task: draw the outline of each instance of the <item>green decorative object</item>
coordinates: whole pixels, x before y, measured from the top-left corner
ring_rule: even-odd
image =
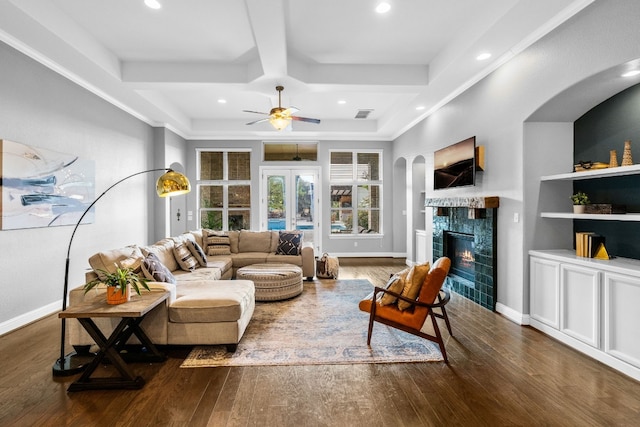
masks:
[[[587,194],[583,192],[577,192],[571,196],[571,199],[573,203],[573,205],[586,205],[591,203]]]

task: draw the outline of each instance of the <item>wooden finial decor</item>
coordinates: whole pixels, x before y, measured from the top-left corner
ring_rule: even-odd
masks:
[[[632,160],[631,147],[631,142],[630,140],[626,140],[624,144],[624,149],[622,161],[622,166],[629,166],[633,164]]]

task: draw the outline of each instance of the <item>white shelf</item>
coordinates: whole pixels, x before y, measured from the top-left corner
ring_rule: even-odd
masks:
[[[615,221],[623,221],[640,222],[640,213],[616,214],[579,214],[559,212],[543,212],[539,215],[543,218],[577,219],[592,220]]]
[[[640,164],[636,164],[629,166],[624,166],[579,172],[575,172],[552,175],[542,176],[539,180],[544,181],[571,180],[576,180],[600,178],[640,174]]]

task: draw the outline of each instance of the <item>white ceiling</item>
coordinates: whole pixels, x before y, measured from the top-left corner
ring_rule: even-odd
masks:
[[[0,0],[0,39],[27,54],[152,125],[164,125],[188,139],[356,139],[391,140],[591,3],[594,0],[388,0],[393,9],[382,16],[373,10],[379,0],[160,0],[161,10],[150,10],[142,0]],[[276,132],[267,122],[247,127],[246,123],[264,117],[241,110],[268,111],[279,104],[275,85],[285,86],[281,104],[301,109],[296,115],[321,119],[321,124],[294,122],[291,131]],[[367,119],[354,119],[359,109],[373,110]],[[492,52],[492,57],[484,62],[475,59],[480,52]]]

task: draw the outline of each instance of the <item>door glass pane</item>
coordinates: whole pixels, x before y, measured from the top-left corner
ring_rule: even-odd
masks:
[[[268,216],[268,230],[286,230],[286,177],[281,175],[270,175],[267,179]]]
[[[314,177],[310,175],[296,175],[296,230],[308,230],[313,229],[313,214],[314,210],[313,201],[313,184]]]

